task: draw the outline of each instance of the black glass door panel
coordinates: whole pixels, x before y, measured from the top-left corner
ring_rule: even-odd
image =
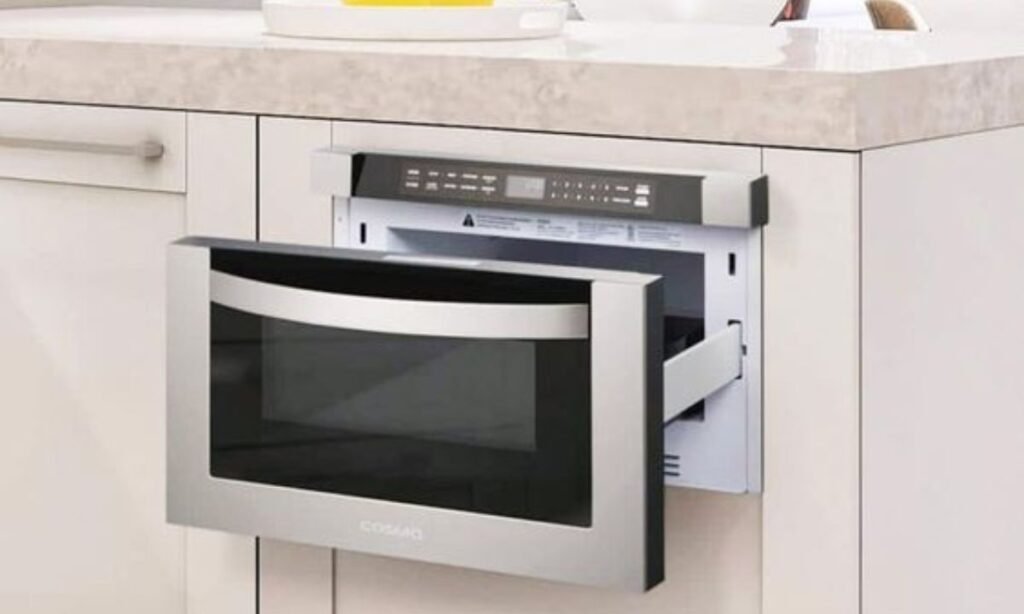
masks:
[[[591,514],[590,379],[589,340],[483,340],[383,334],[315,326],[260,316],[215,304],[211,306],[211,473],[214,477],[587,527]]]
[[[532,451],[535,447],[534,414],[536,350],[531,342],[499,341],[484,343],[424,337],[402,337],[323,329],[277,320],[264,322],[264,397],[266,418],[327,428],[387,435],[404,435],[421,439]],[[344,377],[322,366],[345,362]],[[338,356],[339,349],[357,360]]]

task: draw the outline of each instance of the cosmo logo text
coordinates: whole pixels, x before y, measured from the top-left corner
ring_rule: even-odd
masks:
[[[359,523],[359,528],[362,532],[415,541],[424,541],[424,532],[418,527],[398,525],[375,521],[364,520]]]

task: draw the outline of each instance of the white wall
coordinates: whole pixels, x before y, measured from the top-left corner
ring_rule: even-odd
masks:
[[[963,30],[982,30],[995,29],[1024,31],[1024,0],[904,0],[918,9],[925,21],[936,31]],[[861,24],[865,14],[863,0],[811,0],[811,5],[809,18],[818,24],[853,27]]]
[[[924,19],[936,31],[952,30],[993,29],[1024,31],[1024,1],[1020,0],[912,0]]]

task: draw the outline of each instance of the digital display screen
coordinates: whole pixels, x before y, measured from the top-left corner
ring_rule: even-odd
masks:
[[[509,175],[506,180],[505,197],[514,199],[543,200],[545,195],[546,181],[545,177],[514,175]]]

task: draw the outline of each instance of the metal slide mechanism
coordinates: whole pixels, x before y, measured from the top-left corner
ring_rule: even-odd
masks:
[[[731,324],[724,329],[666,361],[664,367],[664,421],[667,425],[690,407],[741,377],[743,352],[742,329],[741,324]]]

